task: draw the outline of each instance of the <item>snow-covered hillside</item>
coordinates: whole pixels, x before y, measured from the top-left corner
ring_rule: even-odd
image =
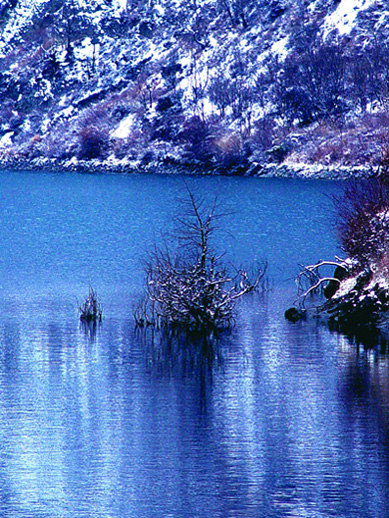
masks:
[[[161,162],[240,172],[264,163],[366,164],[379,159],[380,150],[386,139],[389,65],[387,35],[389,9],[384,1],[364,0],[322,0],[293,2],[284,0],[164,0],[143,2],[139,0],[3,0],[0,5],[0,157],[3,162],[23,161],[27,163],[101,163],[106,166],[134,167]]]

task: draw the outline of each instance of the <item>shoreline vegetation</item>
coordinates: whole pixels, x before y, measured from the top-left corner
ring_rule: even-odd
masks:
[[[147,162],[135,162],[99,160],[78,160],[74,159],[66,160],[52,159],[39,157],[39,158],[29,160],[18,158],[0,161],[0,170],[50,171],[57,172],[103,173],[132,174],[136,173],[145,174],[173,174],[229,176],[238,176],[266,178],[310,179],[315,180],[361,180],[370,178],[377,175],[377,168],[370,165],[335,165],[296,163],[285,164],[249,162],[243,163],[238,166],[226,167],[220,164],[205,165],[194,161],[190,162],[181,162],[170,159]]]
[[[366,346],[374,346],[378,344],[385,347],[389,344],[389,148],[382,151],[381,163],[375,178],[371,178],[361,182],[352,182],[347,185],[342,196],[333,200],[337,209],[336,227],[339,244],[346,259],[335,257],[335,260],[321,260],[312,265],[302,266],[296,281],[298,292],[294,306],[286,310],[285,318],[293,323],[311,316],[327,323],[329,327],[341,332]],[[307,301],[313,295],[313,301],[308,305]]]

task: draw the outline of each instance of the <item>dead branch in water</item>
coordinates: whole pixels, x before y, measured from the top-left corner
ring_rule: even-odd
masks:
[[[312,295],[324,290],[330,283],[335,283],[340,284],[340,279],[335,276],[326,276],[321,274],[320,269],[327,267],[341,268],[348,271],[349,265],[344,261],[336,257],[336,261],[329,261],[319,260],[316,264],[304,266],[305,265],[299,265],[301,270],[296,279],[298,297],[295,303],[299,305],[302,309],[305,309],[305,304],[306,298],[310,295]]]

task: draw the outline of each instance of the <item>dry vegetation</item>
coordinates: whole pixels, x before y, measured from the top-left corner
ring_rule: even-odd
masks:
[[[236,274],[231,277],[221,259],[222,254],[213,250],[211,241],[215,228],[215,222],[221,217],[215,212],[216,206],[207,207],[203,200],[199,200],[188,190],[189,204],[188,209],[181,221],[181,233],[177,236],[181,245],[177,253],[172,255],[167,248],[157,247],[147,263],[145,271],[146,275],[145,294],[135,312],[135,320],[139,327],[161,327],[169,329],[183,329],[189,331],[207,332],[224,329],[232,326],[234,322],[234,308],[239,297],[259,288],[265,273],[266,265],[258,268],[251,279],[244,269],[238,269]]]

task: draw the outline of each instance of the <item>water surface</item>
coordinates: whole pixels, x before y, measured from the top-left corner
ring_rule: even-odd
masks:
[[[268,259],[272,291],[250,296],[238,307],[237,327],[210,349],[152,334],[137,333],[133,326],[132,307],[141,290],[142,274],[141,260],[145,251],[173,229],[184,185],[181,177],[13,173],[5,172],[0,174],[0,515],[5,517],[130,518],[165,517],[376,517],[389,515],[388,430],[388,359],[378,351],[359,349],[345,338],[313,323],[288,323],[282,314],[294,297],[293,279],[299,262],[307,263],[337,254],[329,195],[342,188],[332,183],[235,178],[187,178],[189,187],[212,198],[216,194],[226,215],[216,245],[226,250],[226,261],[245,262]],[[102,297],[106,318],[94,336],[79,326],[76,301],[84,296],[92,283]]]

